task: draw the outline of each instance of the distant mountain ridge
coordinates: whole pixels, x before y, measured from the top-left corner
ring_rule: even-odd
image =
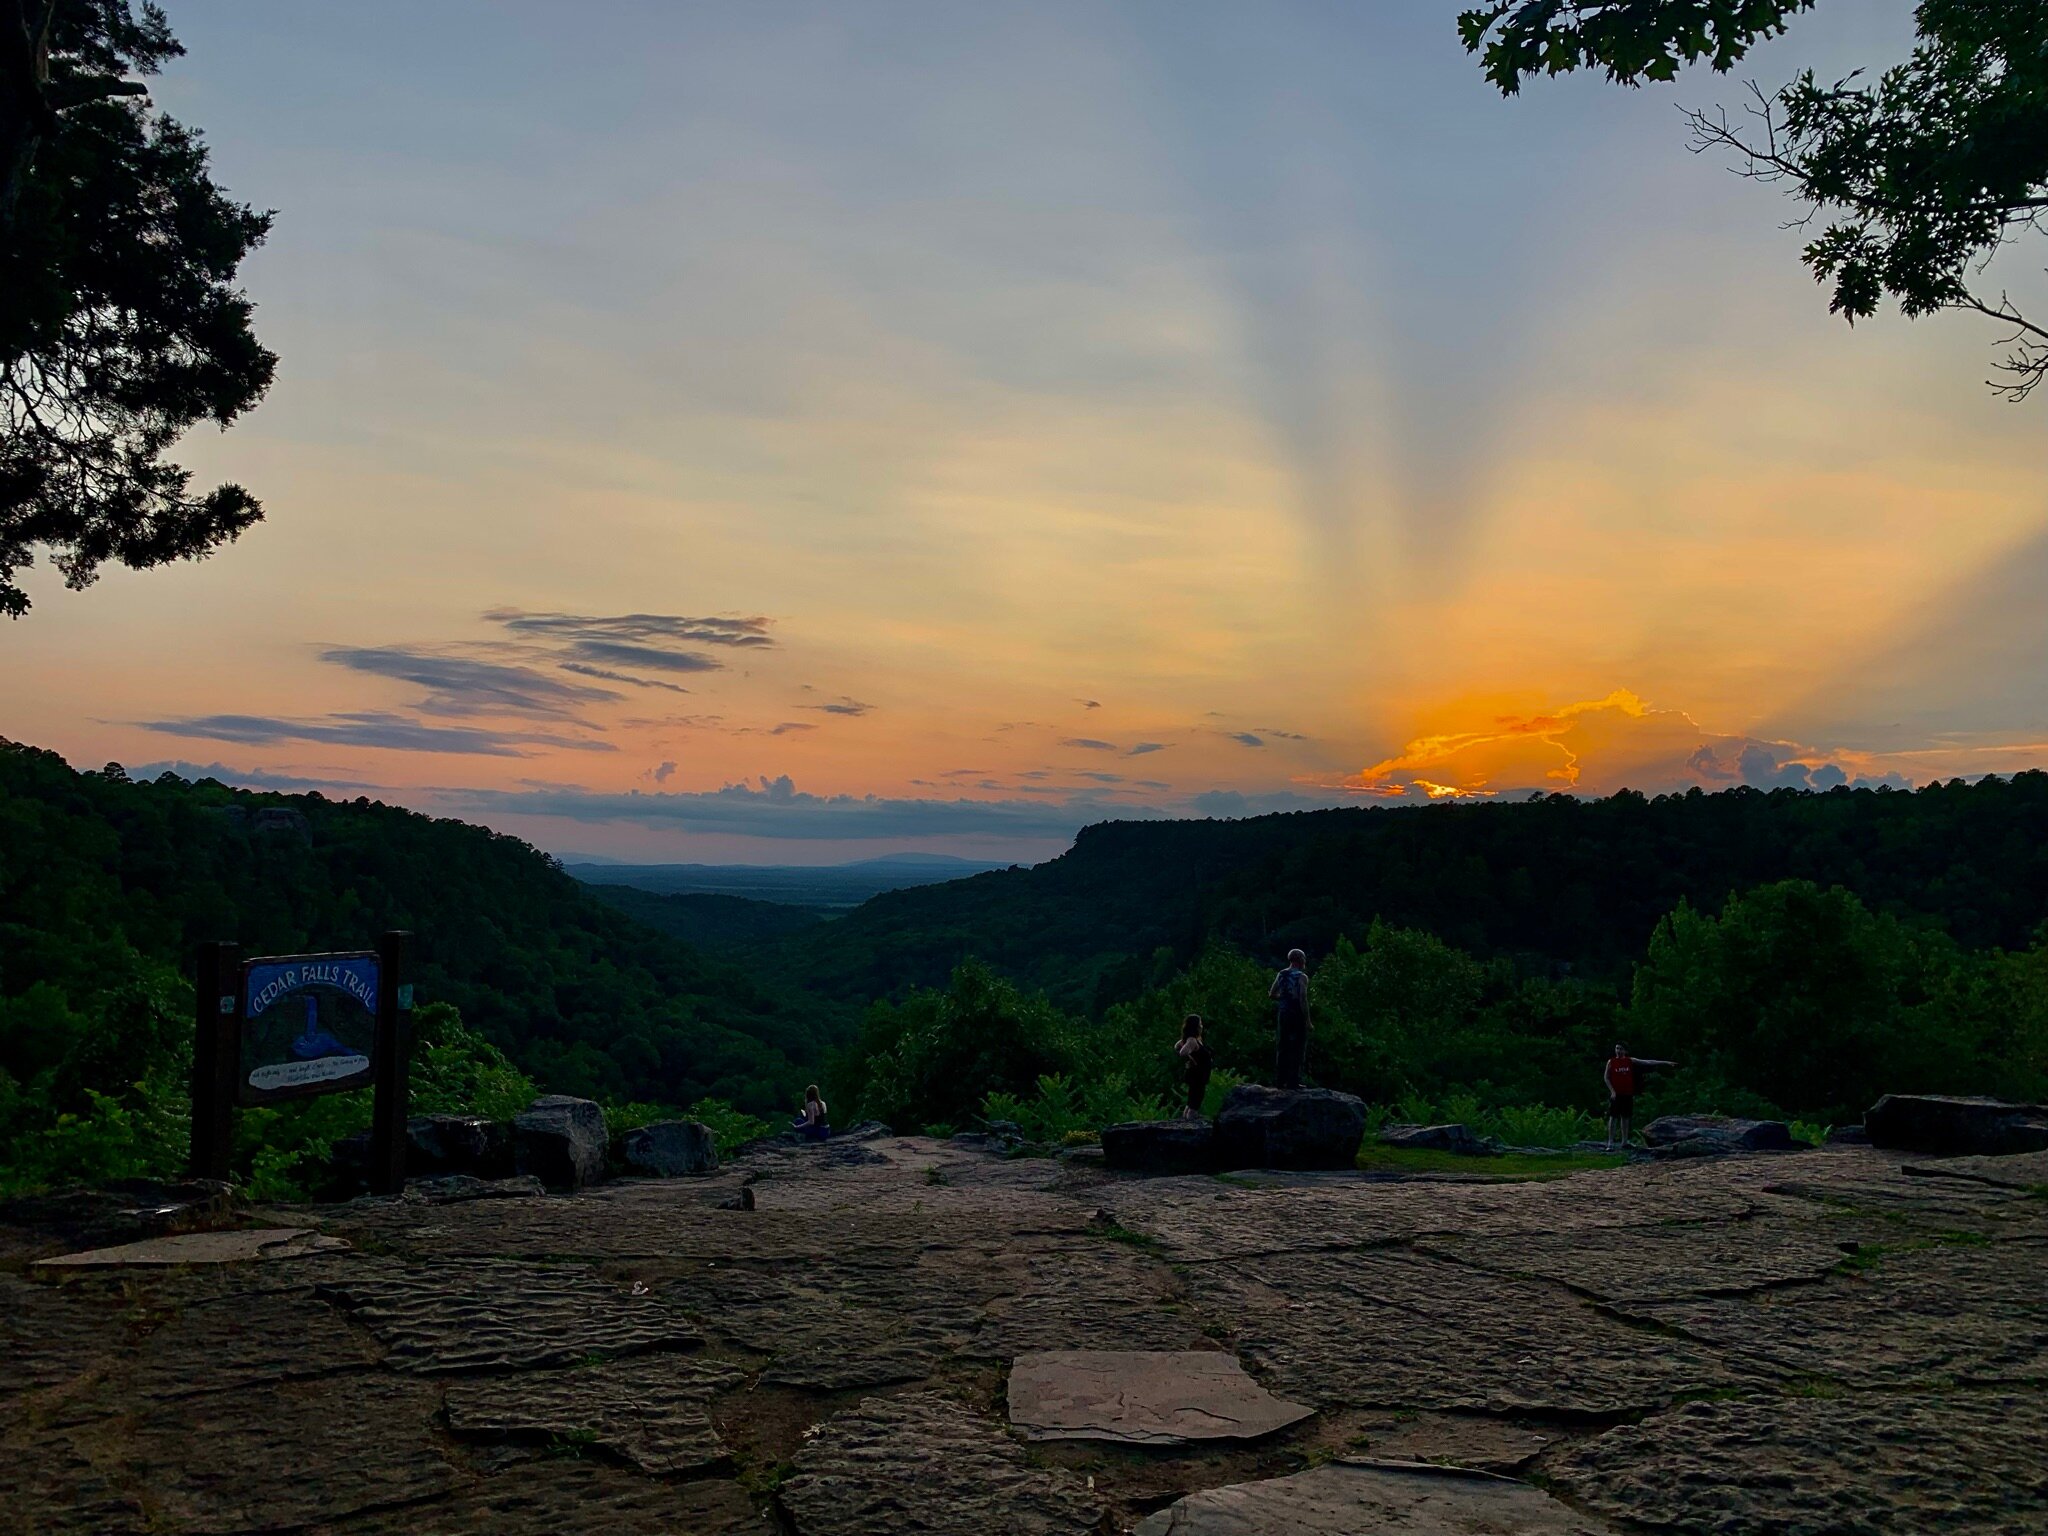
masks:
[[[940,854],[905,852],[836,865],[816,866],[564,863],[568,873],[592,886],[627,886],[662,895],[731,897],[841,912],[888,891],[958,879],[1001,866]]]

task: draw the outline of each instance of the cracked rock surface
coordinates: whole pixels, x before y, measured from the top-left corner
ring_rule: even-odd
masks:
[[[801,1536],[936,1536],[973,1531],[1002,1531],[1008,1536],[1079,1536],[1099,1530],[1104,1510],[1079,1477],[1030,1466],[1021,1447],[997,1427],[948,1398],[926,1392],[870,1399],[830,1419],[795,1458],[793,1476],[781,1487],[780,1500]]]
[[[68,1244],[57,1226],[0,1228],[0,1536],[398,1536],[667,1536],[1306,1531],[1919,1533],[2002,1536],[2048,1531],[2048,1216],[2039,1157],[1935,1159],[1860,1147],[1619,1167],[1540,1183],[1336,1173],[1140,1178],[929,1140],[878,1136],[842,1148],[770,1147],[700,1176],[517,1199],[383,1200],[255,1213],[250,1223],[342,1240],[288,1260],[30,1269]],[[1198,1359],[1208,1382],[1109,1364],[1059,1410],[1095,1418],[1090,1440],[1025,1440],[1034,1359]],[[1249,1424],[1229,1399],[1276,1407],[1284,1420],[1258,1436],[1156,1443],[1206,1412]],[[1508,1481],[1357,1466],[1359,1456],[1490,1470]],[[1136,1445],[1094,1437],[1142,1407]],[[720,1208],[745,1186],[755,1210]]]
[[[1166,1446],[1221,1440],[1249,1440],[1272,1434],[1311,1415],[1312,1409],[1275,1398],[1247,1376],[1235,1356],[1212,1351],[1043,1351],[1017,1357],[1006,1390],[1011,1422],[1033,1440],[1072,1439]]]

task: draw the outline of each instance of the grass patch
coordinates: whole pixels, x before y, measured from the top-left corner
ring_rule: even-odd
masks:
[[[1834,1267],[1836,1273],[1850,1275],[1867,1274],[1888,1258],[1902,1254],[1952,1247],[1974,1247],[1988,1245],[1992,1240],[1986,1235],[1975,1231],[1953,1230],[1938,1233],[1928,1237],[1889,1243],[1860,1245]]]
[[[1356,1163],[1361,1171],[1410,1174],[1457,1174],[1504,1180],[1539,1180],[1561,1178],[1577,1172],[1620,1167],[1628,1161],[1624,1154],[1580,1153],[1541,1155],[1509,1153],[1491,1157],[1473,1156],[1433,1150],[1398,1148],[1369,1142],[1361,1150]]]
[[[544,1448],[544,1454],[552,1458],[565,1459],[581,1459],[590,1455],[597,1447],[598,1439],[596,1431],[586,1428],[577,1428],[565,1433],[551,1436]]]

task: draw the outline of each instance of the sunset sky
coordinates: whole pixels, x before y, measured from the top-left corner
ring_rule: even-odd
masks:
[[[156,100],[206,133],[222,184],[278,219],[244,276],[280,373],[267,402],[228,434],[196,434],[183,461],[258,494],[269,519],[206,563],[107,576],[83,594],[30,572],[31,615],[0,627],[0,733],[97,764],[384,798],[504,828],[552,850],[649,861],[827,862],[910,848],[1023,861],[1052,855],[1087,821],[1544,791],[1915,782],[2048,764],[2048,400],[2008,406],[1985,390],[1999,332],[1966,317],[1842,326],[1798,261],[1793,203],[1688,150],[1679,106],[1739,105],[1741,83],[1897,61],[1912,35],[1906,0],[1826,4],[1726,79],[1701,72],[1640,92],[1573,78],[1500,99],[1456,40],[1454,4],[1417,0],[1281,4],[254,4],[166,0],[188,54],[155,83]],[[2041,281],[2038,249],[2011,261],[2015,293]]]

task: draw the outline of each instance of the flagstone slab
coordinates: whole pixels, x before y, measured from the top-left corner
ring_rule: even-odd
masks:
[[[646,1472],[671,1476],[712,1467],[725,1460],[728,1452],[710,1423],[707,1408],[717,1394],[740,1384],[745,1374],[733,1365],[673,1355],[655,1355],[571,1370],[518,1373],[456,1381],[446,1390],[445,1409],[450,1430],[458,1436],[528,1438],[565,1446],[595,1445],[613,1452]]]
[[[228,1264],[303,1257],[349,1249],[348,1241],[306,1228],[269,1228],[190,1233],[146,1239],[137,1242],[37,1260],[31,1267],[35,1271]]]
[[[1229,1485],[1190,1495],[1136,1524],[1134,1536],[1358,1536],[1365,1531],[1402,1536],[1610,1536],[1615,1529],[1603,1520],[1578,1513],[1533,1486],[1488,1474],[1409,1463],[1336,1462],[1285,1478]]]
[[[614,1281],[583,1265],[537,1266],[485,1263],[385,1269],[322,1285],[318,1294],[340,1306],[387,1346],[386,1364],[393,1369],[426,1374],[510,1370],[692,1348],[704,1342],[702,1336],[662,1294]]]
[[[1312,1415],[1314,1409],[1276,1398],[1248,1376],[1235,1356],[1215,1351],[1046,1351],[1019,1355],[1012,1368],[1007,1391],[1011,1421],[1033,1440],[1081,1439],[1158,1446],[1263,1438]]]

